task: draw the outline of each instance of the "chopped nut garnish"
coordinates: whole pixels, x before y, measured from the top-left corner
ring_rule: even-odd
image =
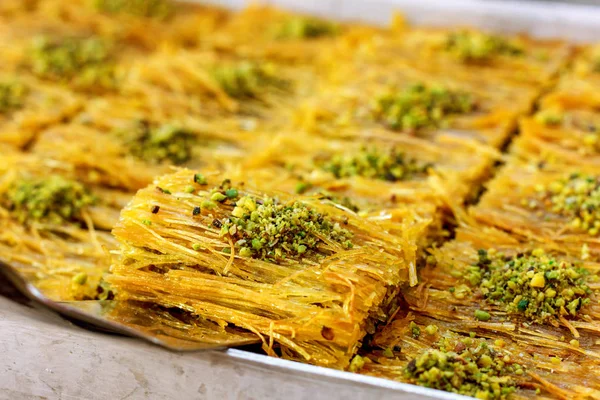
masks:
[[[106,89],[114,88],[115,82],[114,66],[111,61],[110,48],[104,40],[95,37],[85,38],[70,37],[57,39],[46,37],[39,37],[33,43],[30,55],[30,62],[33,73],[42,78],[61,81],[69,81],[78,86],[89,88],[101,87]]]
[[[425,332],[429,335],[431,336],[435,335],[438,331],[438,329],[439,329],[437,325],[429,325],[425,328]]]
[[[386,151],[375,148],[370,148],[364,147],[354,154],[337,154],[326,160],[315,160],[316,164],[322,169],[331,173],[337,178],[356,176],[389,181],[392,182],[403,180],[407,180],[419,175],[424,175],[431,164],[423,163],[408,157],[404,154],[393,147]]]
[[[26,86],[18,82],[0,82],[0,114],[7,113],[18,109],[22,107],[26,96],[28,92],[28,90]]]
[[[414,339],[418,339],[420,337],[421,331],[420,327],[413,321],[411,321],[409,325],[409,329]]]
[[[119,131],[115,133],[124,143],[132,155],[144,161],[154,164],[164,162],[168,162],[179,165],[191,160],[193,147],[196,142],[196,136],[192,133],[175,125],[166,124],[156,127],[151,126],[147,121],[138,121],[132,129]]]
[[[300,202],[282,204],[273,198],[266,198],[258,200],[250,196],[236,197],[227,199],[236,203],[229,218],[222,222],[221,235],[229,235],[234,241],[235,247],[240,255],[244,257],[250,257],[277,262],[289,258],[300,258],[317,255],[321,246],[325,245],[325,241],[335,243],[345,249],[352,248],[352,233],[326,215],[317,212]],[[208,194],[212,198],[224,189],[214,189]]]
[[[500,55],[518,56],[523,54],[523,49],[517,44],[499,36],[482,33],[463,30],[449,34],[446,40],[445,49],[450,53],[461,61],[467,63],[479,63],[486,62],[495,56]]]
[[[553,182],[546,187],[542,187],[539,193],[541,203],[547,210],[557,214],[566,216],[571,218],[570,225],[574,228],[585,231],[592,236],[596,236],[600,231],[600,178],[578,174],[573,174],[565,179],[561,179]]]
[[[425,128],[437,128],[444,127],[447,123],[447,118],[452,115],[468,113],[472,111],[477,107],[471,94],[439,87],[429,87],[418,83],[401,91],[385,94],[378,98],[374,112],[375,117],[392,129],[406,131],[414,131]]]
[[[200,185],[206,185],[207,183],[207,181],[204,175],[199,173],[198,173],[194,175],[193,180],[196,183]]]
[[[364,357],[362,357],[359,355],[355,355],[351,361],[351,362],[348,369],[350,372],[357,372],[363,368],[368,358]]]
[[[475,318],[480,321],[488,321],[492,318],[491,317],[490,313],[487,312],[482,310],[476,310],[474,313]]]
[[[469,339],[455,340],[444,338],[437,343],[438,349],[427,350],[409,362],[405,368],[404,373],[410,383],[483,399],[506,399],[512,393],[516,391],[516,383],[512,375],[523,371],[520,365],[506,362],[504,354],[489,347],[485,341]]]
[[[124,13],[141,17],[149,17],[161,19],[169,17],[173,12],[173,3],[169,0],[94,0],[94,5],[97,10],[112,14]]]
[[[98,200],[81,183],[67,179],[58,175],[51,175],[43,178],[23,179],[13,184],[4,195],[3,203],[21,223],[36,221],[41,221],[59,224],[66,222],[82,222],[81,210],[87,206],[95,204]]]
[[[309,190],[312,186],[309,182],[305,182],[301,181],[296,184],[295,191],[298,194],[303,194]]]
[[[529,254],[508,258],[496,255],[491,256],[484,250],[479,250],[479,261],[473,266],[469,267],[464,277],[472,286],[477,286],[489,303],[497,305],[503,305],[508,313],[521,315],[534,322],[543,323],[555,321],[561,316],[577,317],[581,307],[590,301],[589,297],[591,290],[586,283],[587,271],[564,261],[559,261],[546,254],[539,248]],[[477,310],[474,315],[478,320],[486,321],[490,319],[490,313]]]
[[[337,34],[339,30],[338,25],[325,21],[310,17],[291,17],[279,26],[276,32],[276,38],[281,39],[313,39]]]
[[[235,65],[228,65],[216,67],[212,71],[213,78],[228,95],[235,98],[258,98],[263,91],[270,87],[281,89],[288,87],[288,81],[279,78],[273,65],[269,64],[265,64],[259,65],[255,63],[247,61],[243,61]]]
[[[73,275],[72,282],[73,284],[78,285],[85,285],[88,279],[88,275],[84,272],[81,272],[74,276]]]

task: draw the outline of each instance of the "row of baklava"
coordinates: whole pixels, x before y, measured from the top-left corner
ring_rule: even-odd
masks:
[[[503,398],[523,387],[555,394],[585,391],[548,371],[562,369],[575,377],[593,361],[593,286],[577,267],[549,266],[552,257],[585,264],[593,274],[595,220],[587,213],[563,230],[565,205],[553,205],[561,217],[547,219],[543,208],[557,199],[570,199],[571,181],[545,187],[567,163],[588,174],[593,170],[593,152],[581,153],[569,129],[578,130],[594,106],[575,104],[585,111],[556,110],[570,103],[560,91],[572,79],[593,99],[593,75],[577,77],[587,60],[586,52],[543,101],[541,112],[521,122],[522,134],[512,147],[509,164],[492,180],[481,202],[467,213],[463,205],[475,201],[517,125],[570,59],[572,46],[520,37],[503,37],[468,29],[409,28],[399,17],[388,30],[355,24],[340,24],[256,6],[235,14],[207,7],[148,7],[162,2],[64,2],[45,0],[2,4],[0,37],[5,84],[0,85],[1,161],[0,259],[15,266],[55,299],[109,299],[115,296],[160,317],[161,331],[191,340],[206,340],[207,330],[225,344],[232,337],[257,341],[269,355],[396,379],[485,398]],[[561,291],[544,274],[544,299],[532,301],[532,289],[505,309],[481,282],[496,286],[505,261],[514,273],[541,284],[540,272],[556,273]],[[555,291],[552,310],[561,297],[567,314],[549,315],[545,284]],[[558,349],[540,362],[524,352],[529,346]],[[554,336],[562,332],[566,339],[551,348]],[[592,143],[588,133],[581,133],[581,143]],[[584,244],[580,231],[584,226],[590,237]],[[173,165],[187,168],[165,176]],[[574,331],[586,339],[570,343]],[[445,244],[458,223],[456,238]],[[528,268],[542,268],[530,276]],[[427,351],[436,342],[436,354]]]

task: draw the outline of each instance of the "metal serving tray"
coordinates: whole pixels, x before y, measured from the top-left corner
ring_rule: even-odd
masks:
[[[337,398],[367,399],[380,398],[417,399],[460,399],[465,397],[396,382],[282,360],[243,350],[211,351],[195,354],[170,352],[130,339],[79,330],[44,312],[13,303],[0,296],[0,399],[43,398],[83,398],[87,399],[126,398],[283,398],[290,400],[302,399]],[[574,41],[600,41],[600,7],[554,3],[483,0],[263,0],[265,4],[339,20],[353,20],[377,24],[388,24],[394,11],[401,11],[411,23],[439,26],[471,25],[486,30],[509,33],[523,32],[538,37],[568,39]],[[203,2],[239,9],[248,3],[244,0],[213,0]]]

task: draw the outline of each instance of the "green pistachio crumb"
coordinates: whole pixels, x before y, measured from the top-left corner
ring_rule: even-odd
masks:
[[[210,210],[215,208],[216,206],[216,204],[215,203],[211,201],[206,200],[201,203],[201,207],[202,209],[206,209]]]
[[[504,354],[500,351],[491,349],[485,341],[469,339],[470,343],[448,338],[443,338],[436,345],[437,349],[427,349],[408,363],[404,370],[404,375],[410,383],[482,399],[496,400],[509,398],[510,394],[516,392],[516,383],[512,376],[519,370],[523,373],[522,367],[504,361]]]
[[[428,325],[427,327],[426,325],[425,331],[428,335],[432,336],[436,334],[438,332],[438,328],[437,325]]]
[[[219,192],[216,192],[212,194],[210,198],[211,200],[217,202],[221,202],[225,201],[228,197],[224,194]]]
[[[193,148],[196,143],[196,136],[192,133],[176,125],[170,124],[165,124],[158,126],[153,126],[147,121],[138,121],[129,129],[118,130],[116,134],[123,142],[125,146],[132,155],[146,162],[154,164],[169,162],[176,165],[180,165],[188,161],[192,158],[192,152]],[[203,184],[199,182],[195,179],[196,183]]]
[[[24,84],[14,81],[0,82],[0,114],[5,114],[23,107],[26,96],[28,92],[28,88]]]
[[[527,254],[520,254],[515,257],[508,257],[501,255],[490,256],[484,251],[479,251],[479,260],[475,265],[468,267],[464,278],[473,286],[477,286],[488,302],[495,305],[503,305],[507,313],[521,315],[533,322],[548,323],[558,320],[559,316],[574,317],[578,316],[580,308],[585,305],[589,298],[591,291],[586,281],[590,273],[565,261],[560,261],[548,255],[541,249],[537,249]],[[475,312],[478,319],[477,315],[481,310]]]
[[[192,249],[196,251],[199,251],[202,247],[199,243],[195,243],[192,245]]]
[[[279,77],[274,66],[270,64],[264,64],[260,65],[249,61],[243,61],[234,65],[224,65],[213,68],[211,72],[213,78],[219,85],[229,96],[240,99],[247,98],[258,98],[263,92],[269,88],[280,89],[287,89],[289,82]]]
[[[556,214],[571,218],[569,223],[572,228],[584,231],[593,236],[597,236],[600,232],[600,177],[580,174],[571,174],[568,177],[556,180],[544,187],[540,187],[537,194],[540,206],[549,211]]]
[[[351,240],[353,234],[328,216],[317,212],[301,202],[294,202],[283,204],[276,199],[268,197],[260,199],[249,196],[243,196],[237,200],[229,218],[224,221],[221,227],[221,235],[230,235],[234,242],[235,246],[244,257],[250,257],[276,262],[289,258],[299,258],[316,256],[327,250],[323,238],[327,238],[328,243],[333,243],[345,250],[353,247]]]
[[[383,351],[383,355],[388,358],[393,358],[394,356],[393,350],[389,347],[388,347]]]
[[[152,221],[151,221],[147,219],[142,219],[141,222],[145,225],[150,226],[152,225]]]
[[[14,182],[0,199],[4,204],[21,223],[37,221],[54,223],[58,224],[66,222],[83,222],[81,212],[85,207],[96,204],[98,200],[89,190],[80,183],[63,177],[59,175],[51,175],[43,178],[24,179]]]
[[[479,32],[463,30],[450,33],[446,39],[445,50],[464,63],[481,63],[490,61],[494,57],[499,55],[518,56],[523,54],[523,49],[515,42],[495,35],[491,35]]]
[[[399,92],[392,92],[381,95],[377,100],[374,110],[375,118],[394,130],[413,132],[428,128],[439,128],[445,126],[448,118],[454,115],[469,113],[477,108],[474,99],[470,94],[441,87],[428,86],[421,84],[415,84]]]
[[[193,186],[189,185],[184,188],[184,192],[187,193],[191,194],[192,193],[196,190],[195,189]]]
[[[43,36],[35,39],[31,48],[29,60],[31,69],[34,74],[45,79],[70,82],[77,86],[89,89],[99,88],[110,89],[115,88],[115,79],[114,66],[111,59],[111,50],[109,45],[102,39],[94,37],[86,38],[73,37],[61,38],[52,38]]]
[[[325,160],[315,160],[315,163],[324,170],[331,173],[337,178],[341,178],[357,176],[393,182],[412,179],[417,176],[423,176],[431,164],[417,161],[408,157],[397,149],[393,147],[387,150],[363,147],[358,152],[350,154],[337,154]]]
[[[226,197],[231,200],[236,199],[239,195],[238,190],[233,188],[226,190],[225,193]]]
[[[85,285],[88,279],[88,277],[87,273],[83,272],[81,272],[72,277],[72,281],[74,284],[79,285]]]
[[[240,247],[239,255],[242,257],[252,257],[253,253],[252,249],[251,249],[248,247],[242,247],[241,249]]]
[[[488,321],[492,318],[491,317],[490,313],[487,312],[482,310],[476,310],[474,313],[475,318],[480,321]]]
[[[99,11],[111,14],[128,14],[139,17],[147,17],[159,19],[164,19],[169,17],[174,11],[173,3],[169,0],[93,0],[94,7]]]
[[[409,328],[414,339],[418,339],[420,337],[421,331],[420,327],[413,321],[411,321],[409,325]]]
[[[339,26],[330,22],[310,17],[294,16],[296,17],[291,17],[278,26],[276,30],[275,37],[282,40],[293,39],[313,39],[322,37],[336,35],[339,31]]]
[[[199,173],[195,174],[194,175],[194,179],[193,177],[194,182],[200,185],[205,185],[207,184],[207,180],[203,174]]]
[[[299,182],[296,184],[295,191],[298,194],[303,194],[309,190],[312,186],[310,183],[306,182]]]
[[[359,355],[355,355],[351,361],[348,369],[349,369],[350,372],[357,372],[361,370],[364,366],[367,358]]]

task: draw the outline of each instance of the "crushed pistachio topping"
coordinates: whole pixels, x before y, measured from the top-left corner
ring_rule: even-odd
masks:
[[[368,361],[370,361],[368,357],[363,357],[359,355],[355,355],[352,359],[348,368],[349,372],[355,372],[355,373],[361,370],[365,365]]]
[[[474,312],[474,316],[477,320],[482,321],[489,321],[491,318],[491,314],[485,311],[479,309]]]
[[[275,262],[290,258],[300,258],[318,255],[327,244],[336,244],[345,250],[353,247],[351,240],[353,234],[325,214],[319,213],[306,205],[297,201],[283,204],[274,198],[268,197],[260,199],[249,196],[241,196],[238,190],[231,187],[230,181],[226,181],[218,188],[212,189],[207,196],[212,204],[228,202],[234,204],[230,217],[224,220],[215,220],[214,226],[220,228],[222,237],[228,235],[232,238],[238,254],[243,257],[250,257]]]
[[[115,83],[114,67],[111,61],[110,47],[103,39],[93,37],[87,38],[71,37],[56,39],[43,36],[34,40],[30,54],[31,69],[37,76],[47,79],[63,81],[72,81],[79,86],[88,87],[95,86],[105,88],[113,88]]]
[[[378,98],[374,111],[375,117],[392,129],[404,131],[414,131],[425,128],[438,128],[446,126],[448,117],[453,115],[464,114],[475,110],[476,104],[472,96],[467,93],[439,87],[416,84],[401,91],[384,94]]]
[[[432,336],[436,335],[437,334],[439,329],[437,325],[427,325],[425,329],[426,334]]]
[[[410,383],[487,400],[506,399],[516,391],[516,382],[512,375],[520,375],[524,374],[523,367],[510,361],[510,357],[490,347],[485,341],[469,338],[454,340],[443,338],[436,345],[437,349],[431,349],[427,350],[409,362],[405,368],[404,373]]]
[[[465,30],[451,33],[447,36],[444,49],[464,63],[477,63],[486,62],[496,56],[500,55],[517,56],[523,54],[523,49],[517,44],[512,41],[499,36]]]
[[[212,77],[229,96],[236,98],[257,98],[267,88],[285,89],[289,82],[279,77],[274,65],[268,63],[260,64],[247,61],[243,61],[233,65],[226,65],[217,67],[212,70]]]
[[[339,31],[339,26],[330,22],[310,17],[291,17],[277,27],[276,34],[276,39],[313,39],[322,37],[336,35]]]
[[[312,184],[309,182],[301,181],[297,183],[295,187],[295,193],[299,194],[303,194],[305,193],[312,188]]]
[[[36,221],[41,221],[59,224],[65,222],[82,222],[81,210],[87,206],[97,203],[97,198],[80,183],[57,175],[52,175],[41,178],[25,179],[15,182],[4,195],[4,204],[21,223]]]
[[[87,273],[83,272],[81,272],[72,277],[72,283],[76,285],[85,285],[88,279],[88,277]]]
[[[0,82],[0,114],[7,113],[18,109],[22,107],[24,103],[25,98],[28,92],[27,86],[17,82]]]
[[[148,17],[162,19],[169,17],[173,12],[173,5],[171,1],[167,0],[94,0],[94,7],[99,11],[114,14],[128,14],[141,17]]]
[[[421,334],[421,330],[419,326],[413,321],[411,321],[409,325],[409,329],[413,338],[418,340]]]
[[[165,124],[158,126],[152,126],[148,121],[138,121],[135,125],[133,129],[120,131],[116,133],[121,139],[131,154],[140,159],[147,162],[157,164],[155,163],[169,162],[176,165],[180,165],[190,160],[192,156],[192,151],[196,141],[196,136],[192,133],[176,125],[170,124]]]
[[[479,250],[477,263],[468,268],[464,277],[473,286],[477,286],[489,303],[504,306],[506,313],[520,315],[531,321],[540,323],[553,322],[561,316],[568,317],[577,317],[582,306],[590,302],[589,296],[592,292],[586,282],[589,274],[585,269],[577,268],[572,264],[565,261],[560,261],[544,253],[543,249],[537,249],[528,254],[520,254],[515,257],[506,257],[500,253],[495,253],[492,257],[486,250]],[[477,319],[485,321],[490,319],[489,313],[478,310],[474,313]]]
[[[322,169],[331,173],[337,178],[360,176],[368,178],[388,181],[392,182],[411,179],[413,177],[425,174],[430,164],[420,162],[408,157],[403,153],[393,147],[388,150],[382,150],[374,147],[370,148],[364,147],[354,154],[337,154],[322,162],[317,160],[316,162]]]
[[[534,200],[530,203],[533,208],[543,205],[545,209],[554,213],[571,218],[570,223],[572,227],[584,231],[593,236],[597,236],[600,232],[600,177],[591,176],[580,174],[572,174],[565,178],[557,180],[544,187],[539,187],[538,198]]]

